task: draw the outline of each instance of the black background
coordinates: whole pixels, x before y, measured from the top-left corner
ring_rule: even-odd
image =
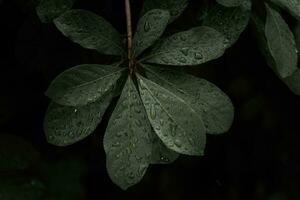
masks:
[[[25,170],[12,171],[8,170],[0,172],[0,187],[5,187],[1,183],[3,176],[11,180],[16,176],[35,177],[44,183],[45,194],[40,199],[157,199],[174,200],[195,198],[205,200],[296,200],[300,199],[299,179],[300,175],[300,128],[299,124],[300,98],[292,93],[276,76],[266,64],[258,49],[253,32],[249,26],[234,46],[228,50],[222,58],[197,67],[192,67],[187,70],[196,76],[203,77],[217,85],[230,96],[235,107],[235,121],[229,132],[219,136],[208,136],[205,156],[197,157],[181,156],[174,164],[151,166],[141,183],[124,192],[111,182],[105,169],[105,155],[102,145],[102,139],[108,119],[109,111],[95,133],[78,143],[68,147],[57,147],[47,144],[43,131],[43,119],[49,100],[43,94],[53,78],[66,69],[78,64],[87,63],[105,63],[110,59],[74,44],[57,31],[53,24],[42,24],[37,17],[33,8],[32,2],[24,0],[2,0],[0,6],[0,96],[0,134],[10,134],[19,136],[32,144],[40,153],[40,158]],[[90,10],[103,16],[113,24],[122,34],[126,33],[123,0],[78,0],[74,7]],[[193,0],[180,18],[171,26],[170,30],[184,29],[188,26],[197,24],[195,20],[202,1]],[[53,174],[60,174],[56,180],[58,189],[48,189],[47,177],[53,176],[39,169],[46,162]],[[132,6],[135,23],[143,1],[132,0]],[[58,165],[58,163],[70,162],[80,163],[79,169],[72,165]],[[294,20],[284,12],[284,15],[293,29]],[[12,191],[0,188],[0,200],[3,193]],[[77,180],[80,189],[73,186]],[[20,197],[14,199],[32,199],[29,197]],[[0,158],[0,164],[7,161]],[[14,193],[22,193],[17,188]],[[56,191],[62,191],[63,195]]]

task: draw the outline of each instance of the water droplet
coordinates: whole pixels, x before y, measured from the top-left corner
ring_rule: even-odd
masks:
[[[185,63],[187,62],[186,58],[182,57],[181,56],[178,60],[180,61],[178,62]]]
[[[188,56],[189,50],[189,48],[187,47],[185,47],[180,50],[181,52],[184,56]]]
[[[151,28],[150,24],[147,20],[144,25],[144,31],[147,32],[151,29]]]
[[[203,55],[201,53],[197,52],[196,52],[194,56],[195,58],[195,59],[199,60],[203,59]]]
[[[120,145],[120,143],[118,142],[116,142],[111,146],[115,147],[119,147]]]
[[[182,144],[180,140],[179,139],[175,139],[174,143],[179,149],[182,145]]]
[[[155,107],[153,104],[150,109],[150,115],[151,119],[155,120],[154,119],[156,118],[156,114]]]
[[[121,132],[117,132],[116,135],[118,137],[122,137],[123,135],[123,133]]]
[[[170,124],[170,130],[171,136],[175,137],[176,136],[176,132],[177,126],[173,124]]]
[[[164,120],[162,119],[160,119],[160,126],[163,126],[164,124]]]
[[[194,141],[193,138],[188,138],[189,143],[192,145],[194,145]]]
[[[230,42],[227,38],[225,39],[224,39],[223,43],[224,47],[227,47],[230,43]]]
[[[134,173],[132,172],[131,171],[128,175],[129,178],[132,179],[135,177]]]
[[[180,38],[182,41],[186,41],[186,39],[187,39],[185,35],[181,35]]]
[[[162,156],[161,155],[160,160],[164,162],[169,162],[169,159],[167,157]]]

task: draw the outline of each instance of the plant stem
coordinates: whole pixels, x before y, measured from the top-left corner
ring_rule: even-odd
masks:
[[[131,76],[133,74],[134,70],[133,54],[132,49],[133,45],[132,40],[132,28],[131,13],[130,0],[125,0],[125,9],[126,13],[127,31],[127,37],[128,53],[129,71]]]

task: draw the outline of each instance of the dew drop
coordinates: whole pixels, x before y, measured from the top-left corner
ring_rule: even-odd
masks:
[[[147,20],[144,25],[144,31],[147,32],[149,31],[151,27],[149,22]]]
[[[172,124],[170,124],[170,128],[169,126],[170,130],[171,136],[175,137],[176,136],[176,132],[177,126]]]
[[[189,50],[189,48],[185,47],[180,50],[181,52],[184,56],[188,56]]]
[[[187,62],[186,58],[182,57],[181,56],[178,60],[180,61],[178,62],[185,63]]]
[[[154,119],[156,118],[156,114],[155,107],[153,104],[150,109],[150,115],[151,119],[155,120]]]
[[[178,139],[177,138],[174,142],[175,145],[180,148],[182,145],[181,141]]]
[[[119,147],[120,145],[120,143],[118,142],[116,142],[111,146],[115,147]]]
[[[194,56],[195,58],[195,59],[199,60],[203,59],[203,55],[201,53],[197,52],[196,52]]]
[[[185,35],[181,35],[180,38],[182,41],[186,41],[186,39],[187,39]]]
[[[169,159],[167,157],[162,156],[161,155],[160,160],[164,162],[169,162]]]

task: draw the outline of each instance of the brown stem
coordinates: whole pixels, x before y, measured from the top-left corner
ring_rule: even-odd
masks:
[[[132,50],[133,45],[132,40],[132,28],[131,13],[130,0],[125,0],[125,9],[126,13],[127,31],[127,37],[128,51],[128,55],[129,69],[130,75],[132,75],[134,71],[133,53]]]

